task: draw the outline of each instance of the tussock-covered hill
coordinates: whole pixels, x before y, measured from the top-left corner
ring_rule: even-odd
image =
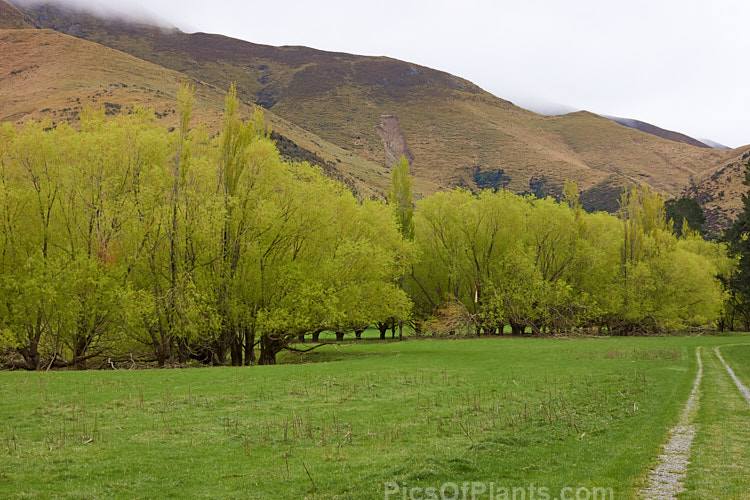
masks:
[[[303,47],[273,47],[205,33],[188,34],[147,24],[99,18],[83,12],[46,5],[19,8],[37,28],[48,28],[89,40],[186,76],[211,88],[223,90],[235,81],[241,99],[270,109],[273,119],[287,125],[286,135],[298,150],[305,150],[365,195],[383,194],[390,178],[383,141],[375,129],[384,114],[396,117],[413,159],[417,196],[458,185],[473,189],[504,187],[516,192],[531,192],[540,196],[560,194],[565,179],[575,180],[583,191],[581,198],[588,210],[613,209],[622,186],[631,183],[647,184],[670,196],[678,196],[701,179],[708,178],[742,155],[742,149],[723,151],[671,140],[621,125],[586,111],[559,116],[542,116],[513,105],[454,75],[394,59],[326,52]],[[0,115],[13,115],[0,108]]]
[[[28,29],[34,27],[26,16],[13,5],[4,1],[0,1],[0,29]]]
[[[218,129],[222,112],[225,90],[187,77],[179,73],[104,46],[46,29],[28,30],[9,29],[0,31],[0,100],[0,120],[20,124],[29,120],[50,120],[52,126],[63,121],[76,124],[79,112],[85,108],[102,109],[109,115],[130,112],[136,105],[154,109],[157,117],[168,127],[177,125],[176,96],[181,81],[190,81],[195,88],[194,124],[205,123],[214,130]],[[387,185],[387,173],[378,165],[370,164],[267,111],[266,116],[282,153],[294,159],[305,160],[319,165],[331,176],[341,181],[362,197],[377,196]],[[365,172],[374,170],[383,175],[375,188],[359,180],[350,172]],[[249,116],[252,107],[245,104],[243,112]]]
[[[733,158],[724,165],[717,169],[702,176],[684,190],[684,195],[696,199],[703,207],[706,217],[706,226],[716,232],[721,228],[728,227],[741,211],[743,206],[741,196],[748,192],[748,186],[743,184],[747,163],[750,158],[750,146],[734,150]]]
[[[621,125],[631,128],[673,141],[692,145],[697,147],[706,148],[712,147],[711,145],[678,132],[667,130],[645,122],[637,120],[617,117],[606,117]],[[727,149],[725,147],[716,149]]]

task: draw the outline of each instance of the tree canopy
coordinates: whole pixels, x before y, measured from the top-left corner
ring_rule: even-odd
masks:
[[[282,161],[259,111],[247,120],[240,120],[234,88],[228,92],[223,127],[219,135],[211,139],[201,127],[190,129],[191,90],[185,86],[179,94],[180,126],[172,133],[158,126],[151,111],[142,110],[107,121],[102,113],[83,113],[81,129],[32,122],[17,130],[5,123],[0,132],[0,340],[13,354],[12,365],[34,370],[43,366],[83,366],[94,356],[119,360],[133,352],[147,352],[160,365],[196,358],[215,363],[249,363],[260,346],[260,363],[274,363],[278,352],[305,331],[348,328],[390,317],[409,317],[411,301],[395,283],[414,254],[385,202],[358,202],[351,193],[309,164]]]
[[[522,334],[542,335],[585,330],[624,334],[707,327],[717,322],[725,295],[717,276],[730,276],[732,299],[724,311],[740,311],[750,319],[748,273],[748,196],[743,197],[746,210],[724,238],[740,264],[736,272],[722,245],[705,241],[695,232],[683,230],[678,238],[662,197],[643,186],[628,187],[621,196],[618,215],[583,212],[575,183],[566,183],[563,203],[500,190],[439,192],[413,204],[410,166],[404,157],[394,167],[388,201],[362,200],[309,164],[282,160],[259,108],[243,119],[234,87],[227,93],[221,131],[212,138],[203,126],[191,126],[192,90],[185,85],[178,94],[179,126],[170,132],[156,123],[153,111],[142,109],[108,120],[102,112],[83,111],[80,129],[36,121],[17,128],[5,123],[0,128],[0,346],[7,366],[30,369],[87,365],[92,360],[150,359],[162,366],[194,359],[213,364],[273,364],[282,349],[302,349],[297,340],[327,330],[339,333],[414,320],[418,333]]]
[[[580,209],[570,185],[566,202],[488,191],[476,194],[460,189],[431,196],[421,201],[416,212],[416,241],[421,257],[408,285],[418,313],[432,329],[455,330],[457,326],[479,333],[497,333],[508,325],[517,335],[526,332],[541,334],[587,329],[623,334],[706,326],[717,320],[722,304],[722,289],[716,275],[730,264],[718,244],[705,242],[696,234],[677,241],[665,216],[663,200],[645,187],[632,187],[622,192],[619,217],[603,213],[588,214]]]

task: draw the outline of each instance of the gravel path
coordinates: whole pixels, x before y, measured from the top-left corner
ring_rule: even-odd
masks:
[[[649,474],[649,486],[640,492],[641,497],[647,499],[675,499],[675,495],[685,490],[683,484],[689,462],[690,450],[696,431],[693,422],[698,405],[698,391],[703,372],[700,346],[696,351],[698,366],[697,373],[690,396],[683,410],[676,426],[672,428],[670,432],[671,436],[668,443],[664,445],[663,452],[659,457],[659,465]]]
[[[741,382],[732,369],[727,363],[721,355],[719,351],[719,347],[715,347],[714,350],[716,354],[733,380],[735,384],[743,395],[748,403],[750,405],[750,390]]]

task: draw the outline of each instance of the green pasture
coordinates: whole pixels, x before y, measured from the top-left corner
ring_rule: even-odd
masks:
[[[402,498],[406,488],[439,488],[446,483],[480,482],[497,487],[545,487],[554,495],[563,488],[611,488],[615,498],[633,498],[642,486],[690,392],[696,371],[695,347],[703,344],[704,368],[696,456],[686,483],[692,496],[708,491],[730,499],[747,483],[748,447],[729,450],[714,443],[717,437],[728,442],[746,434],[750,406],[727,406],[729,396],[739,396],[714,358],[713,346],[727,344],[722,353],[742,379],[750,381],[750,347],[733,346],[750,340],[737,336],[552,339],[490,338],[456,340],[358,341],[323,347],[304,356],[289,355],[281,366],[191,369],[0,373],[0,498],[384,498],[387,487],[399,489],[391,498]],[[726,489],[715,487],[724,477]]]

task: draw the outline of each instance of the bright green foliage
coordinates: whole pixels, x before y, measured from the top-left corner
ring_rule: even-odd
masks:
[[[416,240],[422,260],[415,268],[408,288],[422,318],[434,318],[427,326],[436,331],[452,331],[470,328],[477,332],[500,332],[507,325],[517,334],[527,331],[538,334],[567,331],[573,328],[606,328],[613,332],[649,331],[707,325],[716,320],[722,295],[715,274],[730,265],[716,245],[693,237],[677,242],[665,218],[661,198],[644,187],[629,188],[622,195],[620,220],[608,214],[585,214],[575,202],[576,187],[569,183],[566,203],[561,204],[549,199],[516,196],[506,192],[481,192],[478,196],[462,190],[437,194],[420,201],[416,219]]]
[[[412,189],[413,179],[409,172],[410,168],[409,162],[403,154],[398,163],[394,166],[392,174],[391,188],[388,193],[388,200],[393,207],[401,234],[407,239],[413,239],[414,235],[414,207],[412,197]]]
[[[221,319],[221,327],[212,340],[216,351],[216,360],[226,359],[226,351],[230,349],[233,365],[241,364],[244,350],[245,364],[249,364],[253,358],[254,331],[251,316],[244,312],[253,305],[244,299],[241,280],[237,278],[243,271],[240,266],[246,264],[245,254],[247,247],[250,225],[257,209],[255,186],[258,176],[258,163],[252,161],[251,149],[254,141],[268,138],[264,132],[256,129],[255,122],[243,122],[238,115],[238,101],[233,84],[226,96],[222,130],[219,140],[217,163],[218,167],[219,193],[222,203],[219,207],[221,219],[216,222],[222,233],[217,236],[219,257],[215,261],[215,275],[208,280],[214,282],[215,299],[216,307]]]
[[[12,344],[22,357],[12,363],[27,368],[39,368],[42,359],[57,366],[82,365],[91,357],[103,355],[121,340],[123,319],[133,310],[128,305],[132,296],[129,284],[124,281],[129,263],[123,258],[127,238],[138,216],[133,196],[134,173],[150,158],[143,147],[141,152],[132,150],[133,142],[148,141],[138,135],[148,117],[138,113],[123,119],[119,125],[105,124],[101,115],[88,113],[83,117],[81,134],[64,125],[47,132],[45,124],[31,123],[19,134],[5,127],[2,157],[2,229],[3,237],[0,276],[5,337],[13,339]]]
[[[293,166],[276,179],[273,195],[264,207],[263,226],[253,243],[258,252],[246,270],[254,277],[255,291],[253,308],[257,309],[257,328],[261,338],[261,363],[273,363],[275,354],[297,336],[310,331],[351,329],[390,317],[408,317],[409,298],[393,284],[403,270],[403,255],[410,253],[385,205],[373,202],[361,204],[341,186],[325,178],[305,163]],[[278,190],[279,183],[288,183],[290,190]]]
[[[392,317],[409,318],[411,300],[395,284],[414,259],[413,247],[402,236],[389,208],[381,202],[358,202],[349,192],[309,165],[282,162],[258,110],[249,121],[240,120],[234,88],[228,92],[223,129],[213,140],[201,129],[190,130],[192,91],[186,85],[179,93],[180,128],[170,133],[155,124],[152,113],[141,110],[106,122],[102,113],[83,112],[80,132],[63,124],[52,130],[46,123],[31,123],[18,131],[5,124],[0,133],[0,343],[11,352],[7,363],[28,369],[85,364],[90,359],[126,360],[132,353],[165,364],[196,358],[215,363],[249,363],[253,359],[256,335],[260,338],[262,363],[273,363],[278,352],[303,333],[325,329],[347,329]]]
[[[647,258],[657,254],[666,246],[670,245],[674,240],[670,237],[672,230],[671,222],[667,220],[662,197],[657,193],[652,193],[647,186],[627,186],[623,191],[619,203],[620,207],[618,215],[623,225],[623,241],[621,257],[624,271],[627,274],[627,266],[642,261]]]
[[[571,209],[575,211],[577,215],[582,209],[582,206],[580,202],[580,194],[578,189],[578,185],[574,182],[566,178],[563,191],[563,199]]]
[[[623,300],[622,306],[617,315],[624,331],[648,331],[696,326],[716,320],[722,296],[717,277],[721,271],[730,265],[715,256],[722,252],[717,245],[703,242],[698,235],[683,234],[683,240],[678,242],[672,231],[672,221],[667,219],[661,196],[653,193],[645,186],[625,189],[620,202],[620,215],[623,235],[621,256]]]
[[[247,121],[240,117],[235,88],[228,91],[221,134],[211,139],[202,128],[191,129],[192,91],[185,85],[179,92],[180,127],[171,133],[156,125],[153,113],[141,109],[107,122],[102,112],[82,112],[81,129],[32,122],[17,130],[6,124],[0,128],[0,341],[6,365],[34,369],[128,360],[132,354],[165,365],[195,358],[213,364],[250,364],[259,345],[261,364],[275,364],[277,354],[309,333],[357,331],[372,323],[401,324],[416,317],[419,329],[500,333],[507,327],[518,334],[528,331],[537,334],[595,328],[621,333],[707,326],[715,320],[723,296],[714,276],[731,274],[733,265],[719,246],[687,232],[678,240],[665,216],[662,198],[643,187],[630,188],[622,194],[620,217],[582,212],[574,183],[566,184],[566,202],[517,196],[507,192],[441,192],[422,200],[416,212],[412,203],[409,164],[404,158],[395,166],[389,203],[356,200],[350,192],[307,163],[291,164],[282,161],[258,109]],[[744,236],[733,245],[740,250]]]

